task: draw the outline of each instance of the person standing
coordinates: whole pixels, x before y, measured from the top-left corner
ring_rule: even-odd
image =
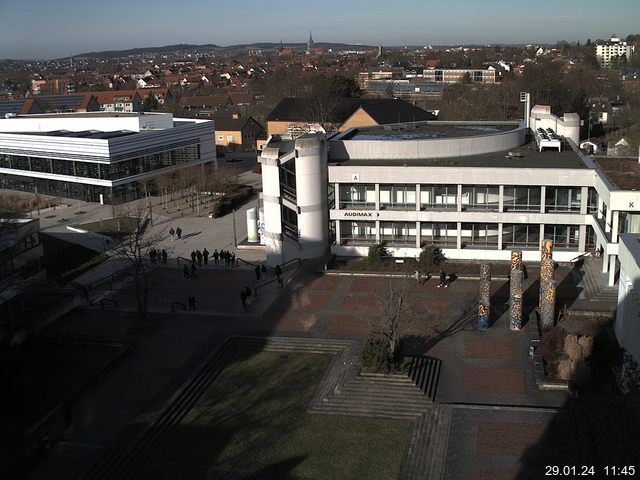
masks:
[[[183,279],[190,279],[190,276],[189,269],[186,264],[185,266],[184,264],[183,271]]]
[[[174,241],[175,239],[175,231],[172,226],[169,231],[171,239],[171,241]]]
[[[214,249],[213,256],[214,260],[214,264],[217,268],[219,265],[219,254],[217,250],[218,249]]]
[[[251,289],[247,286],[244,291],[247,303],[250,307],[251,303],[251,298],[252,294]]]
[[[193,264],[192,262],[190,271],[191,275],[191,279],[197,279],[197,268],[194,262]]]
[[[420,285],[420,275],[419,270],[416,270],[414,274],[414,277],[418,285]]]
[[[256,275],[256,279],[259,281],[261,277],[261,270],[259,266],[256,266],[255,271]]]
[[[200,250],[196,250],[196,254],[198,265],[198,267],[201,267],[202,265],[203,256]]]
[[[203,255],[203,261],[204,259],[205,268],[208,264],[208,261],[209,253],[207,249],[205,247],[202,253]]]
[[[247,301],[245,290],[241,288],[240,297],[244,311],[245,309],[246,311],[247,305],[246,299]]]
[[[277,279],[280,279],[280,275],[282,274],[282,270],[280,266],[281,265],[276,265],[275,270],[275,274]]]
[[[189,311],[195,312],[196,310],[196,301],[195,296],[191,295],[188,297]]]
[[[163,264],[167,264],[167,253],[165,249],[162,249],[161,254],[162,262]]]
[[[236,265],[236,257],[235,252],[232,252],[231,255],[230,259],[231,263],[231,267],[235,267]]]
[[[182,231],[180,227],[177,227],[176,232],[177,238],[180,239],[181,239]]]
[[[445,272],[444,272],[441,267],[439,270],[440,274],[440,282],[437,288],[443,287],[446,288],[448,287],[447,281],[447,277]]]

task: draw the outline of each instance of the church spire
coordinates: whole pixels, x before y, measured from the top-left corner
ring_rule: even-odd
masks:
[[[312,33],[310,29],[310,31],[309,38],[307,44],[307,53],[310,53],[314,46],[314,42],[312,37]]]

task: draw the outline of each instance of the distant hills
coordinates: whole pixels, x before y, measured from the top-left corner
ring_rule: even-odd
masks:
[[[183,53],[197,53],[218,52],[222,53],[240,50],[276,49],[280,48],[280,43],[275,43],[263,42],[265,43],[242,44],[227,46],[225,47],[213,44],[194,45],[192,44],[179,44],[156,47],[135,48],[122,50],[114,50],[85,53],[74,55],[74,58],[113,58],[135,56],[147,54],[163,55],[164,54],[171,54],[179,51]],[[351,44],[319,42],[313,46],[325,49],[342,50],[365,50],[378,48],[373,46]],[[284,48],[295,49],[306,49],[306,43],[283,43]]]

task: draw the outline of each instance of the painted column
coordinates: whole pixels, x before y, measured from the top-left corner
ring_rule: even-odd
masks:
[[[618,242],[619,219],[619,211],[613,211],[612,214],[612,222],[611,241],[614,243]]]
[[[617,255],[610,255],[609,258],[609,267],[608,286],[612,287],[613,286],[615,285],[615,281],[616,263]]]
[[[555,316],[555,307],[556,299],[557,281],[551,279],[546,281],[542,285],[542,290],[540,310],[541,314],[541,326],[543,330],[548,330],[554,326]]]
[[[552,258],[553,245],[553,241],[548,239],[546,239],[542,241],[541,252],[541,261],[544,261],[545,259]]]
[[[478,322],[478,330],[487,330],[490,326],[490,299],[491,275],[490,264],[482,264],[480,268],[479,297]]]
[[[522,251],[511,251],[511,258],[510,283],[510,329],[516,331],[522,329],[522,281],[523,277],[522,262]]]

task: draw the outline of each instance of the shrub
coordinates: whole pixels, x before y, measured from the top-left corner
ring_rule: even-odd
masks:
[[[566,332],[561,328],[556,327],[544,332],[541,338],[541,348],[544,361],[548,364],[556,363],[564,353],[564,347]]]
[[[232,207],[230,201],[225,199],[226,200],[218,200],[213,204],[211,213],[214,218],[217,218],[225,215],[231,211]]]
[[[368,259],[370,263],[381,263],[384,257],[388,256],[388,251],[386,247],[386,242],[381,242],[383,243],[379,243],[371,245],[368,250]]]
[[[375,332],[369,335],[366,341],[361,354],[361,362],[364,369],[371,372],[378,373],[388,373],[397,371],[401,369],[402,361],[402,347],[401,343],[395,348],[395,355],[391,355],[389,345],[389,341],[383,334]]]
[[[419,265],[422,270],[428,271],[434,267],[442,266],[446,262],[446,258],[443,253],[441,248],[434,245],[428,245],[423,247],[420,253],[419,258]]]

